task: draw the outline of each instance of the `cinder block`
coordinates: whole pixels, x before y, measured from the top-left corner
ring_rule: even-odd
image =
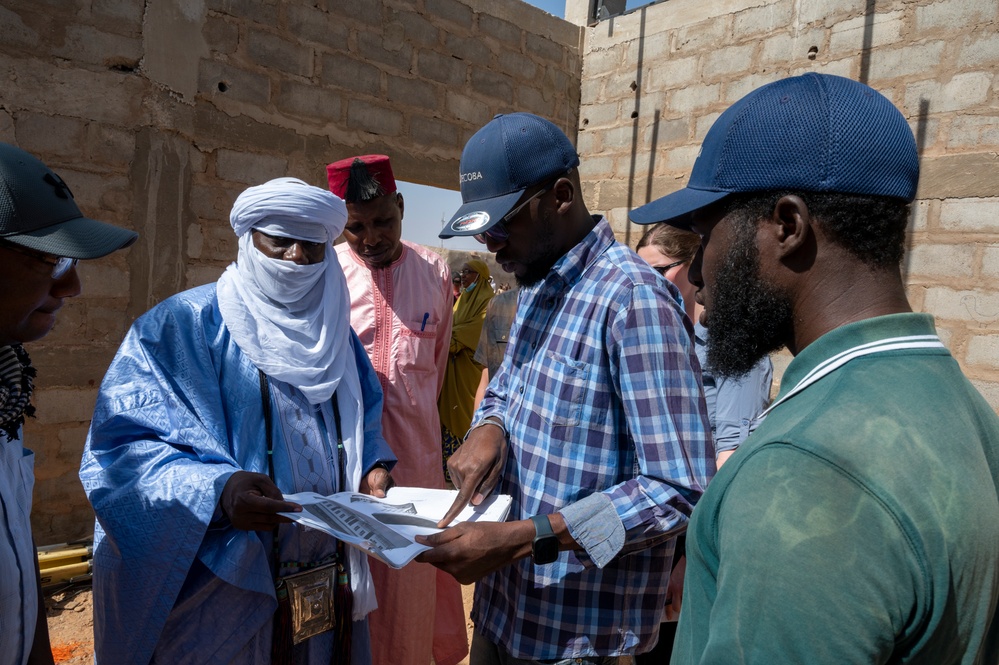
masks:
[[[192,265],[187,268],[185,275],[185,279],[186,285],[190,288],[216,282],[225,270],[225,266],[211,265]]]
[[[276,107],[284,113],[325,123],[338,122],[341,117],[341,96],[339,92],[313,83],[300,83],[289,79],[281,80],[279,91],[276,96]]]
[[[338,49],[346,49],[349,33],[349,28],[341,15],[323,10],[310,4],[287,3],[285,10],[289,33],[297,37],[328,47]],[[380,3],[355,3],[354,7],[361,9],[361,5],[377,5],[380,12]]]
[[[202,59],[199,64],[199,91],[211,97],[220,97],[248,103],[262,107],[268,103],[270,96],[270,81],[267,76],[230,65],[221,61]]]
[[[619,102],[611,102],[607,103],[584,105],[580,110],[580,117],[584,119],[586,127],[590,130],[597,128],[607,127],[615,125],[621,118],[621,108]]]
[[[757,46],[753,43],[743,45],[724,47],[705,54],[702,58],[702,73],[705,78],[713,78],[744,71],[753,60],[753,56]]]
[[[509,22],[484,13],[479,15],[478,26],[479,31],[484,35],[495,38],[506,47],[519,51],[523,32],[520,27]]]
[[[876,49],[901,42],[905,23],[905,14],[902,10],[893,12],[877,13],[852,18],[832,26],[830,37],[829,52],[834,55],[848,52],[859,53],[861,49],[866,47]],[[869,44],[865,44],[865,39],[870,39]],[[868,23],[870,26],[868,35]]]
[[[372,32],[362,32],[357,34],[356,40],[359,53],[365,61],[376,63],[380,63],[407,73],[411,71],[413,56],[413,47],[399,40],[390,40],[379,34]]]
[[[645,90],[666,91],[685,86],[698,79],[699,56],[684,57],[664,59],[649,67],[645,86]]]
[[[203,37],[213,53],[229,55],[235,53],[239,42],[239,29],[236,23],[226,17],[215,15],[208,15],[205,20],[202,30]]]
[[[223,180],[242,183],[249,185],[258,185],[275,178],[287,175],[287,160],[281,157],[265,154],[241,152],[225,149],[221,149],[216,152],[216,176]]]
[[[947,42],[941,41],[933,41],[894,48],[883,48],[871,53],[871,62],[870,75],[872,80],[889,79],[917,74],[926,75],[935,75],[941,65],[941,58]]]
[[[941,202],[940,211],[940,224],[941,228],[951,231],[986,233],[994,233],[999,232],[999,217],[996,213],[999,208],[999,198],[971,198],[967,199],[948,199]]]
[[[730,37],[729,28],[730,17],[716,17],[716,18],[682,26],[677,29],[674,47],[680,54],[690,54],[714,48],[718,45],[727,43]]]
[[[61,45],[52,44],[51,53],[56,56],[79,62],[108,66],[116,65],[136,68],[142,55],[142,47],[140,39],[102,31],[88,25],[71,25],[66,27],[65,38]]]
[[[440,87],[435,83],[416,78],[404,78],[390,75],[386,75],[387,89],[387,100],[402,105],[410,106],[433,112],[439,111],[441,108],[443,95]]]
[[[473,13],[471,8],[467,4],[454,0],[425,0],[425,11],[427,15],[438,17],[445,21],[459,26],[465,28],[471,28],[473,23]]]
[[[999,293],[982,290],[961,290],[949,288],[945,286],[932,286],[926,289],[925,310],[938,318],[962,322],[970,329],[985,329],[996,325],[999,320]]]
[[[987,22],[994,22],[999,11],[999,0],[937,0],[930,4],[915,7],[916,32],[921,33],[936,29],[941,29],[952,31],[958,26],[972,26]]]
[[[554,110],[553,99],[554,95],[545,88],[529,87],[525,85],[521,85],[516,89],[517,99],[517,108],[521,110],[534,113],[543,117],[555,117],[556,113]]]
[[[16,126],[17,143],[21,148],[39,156],[44,161],[54,156],[81,159],[86,153],[86,123],[80,119],[23,112],[18,114]]]
[[[455,124],[436,118],[417,115],[411,115],[410,120],[410,133],[412,138],[417,144],[429,146],[436,148],[458,148],[459,129]]]
[[[85,286],[86,297],[119,298],[127,298],[129,294],[129,271],[103,262],[93,261],[85,261],[78,264],[78,273],[82,282]]]
[[[525,35],[525,52],[555,64],[560,65],[565,61],[566,48],[560,44],[546,37],[528,32]]]
[[[583,59],[582,71],[584,80],[609,74],[615,77],[618,73],[618,69],[622,63],[622,50],[612,49],[593,50],[587,51]]]
[[[648,123],[640,133],[640,142],[639,149],[652,147],[654,135],[656,147],[669,146],[690,141],[690,119],[685,117],[679,118],[660,118],[658,123]]]
[[[440,30],[429,20],[415,11],[400,11],[395,13],[395,22],[402,28],[404,39],[410,42],[426,48],[438,48],[440,43]]]
[[[809,0],[805,2],[797,3],[797,24],[819,23],[821,25],[829,26],[851,17],[862,15],[867,9],[868,0]]]
[[[103,19],[110,19],[106,24],[111,30],[120,34],[140,34],[145,7],[145,3],[134,0],[92,0],[90,4],[91,15],[96,18]]]
[[[908,274],[915,276],[952,278],[969,277],[973,275],[974,261],[974,246],[970,244],[937,244],[923,243],[913,247],[907,260]]]
[[[986,246],[983,253],[982,266],[982,270],[983,276],[989,279],[995,279],[999,280],[999,244],[994,244]]]
[[[448,112],[459,120],[472,125],[476,130],[487,123],[492,117],[491,108],[485,103],[450,89],[446,93],[445,107]]]
[[[537,75],[538,67],[535,62],[528,57],[516,52],[504,50],[500,52],[497,58],[497,64],[500,70],[518,79],[531,83],[533,82]]]
[[[487,43],[477,37],[468,37],[449,33],[446,38],[445,51],[452,57],[463,61],[474,67],[486,68],[490,66],[492,58],[492,51]]]
[[[89,421],[92,416],[96,399],[97,389],[48,389],[42,388],[34,392],[33,401],[36,407],[36,418],[39,424],[43,425]]]
[[[987,101],[992,83],[992,75],[982,72],[972,72],[953,76],[949,81],[942,84],[935,81],[925,81],[909,84],[905,92],[905,107],[911,109],[918,109],[922,100],[929,100],[931,112],[935,113],[962,110],[981,105]]]
[[[403,123],[403,116],[400,112],[359,100],[348,100],[347,123],[349,129],[359,129],[374,134],[389,136],[398,136],[402,133]]]
[[[88,146],[87,154],[92,161],[120,168],[126,167],[131,163],[135,150],[135,133],[131,130],[127,130],[99,123],[89,123],[87,140]]]
[[[277,26],[279,15],[278,9],[279,5],[278,0],[206,0],[208,9],[229,15],[242,20],[253,21],[264,25]],[[370,3],[355,3],[361,7]]]
[[[682,88],[674,90],[669,94],[669,109],[675,113],[686,113],[707,107],[719,101],[722,88],[721,83],[695,84]]]
[[[472,68],[470,77],[471,89],[480,94],[509,102],[508,101],[512,99],[514,86],[510,77],[500,73],[485,69],[477,68]]]
[[[793,7],[789,0],[780,0],[780,1],[757,7],[752,7],[739,12],[734,15],[733,28],[733,37],[737,41],[760,35],[769,35],[776,31],[785,30],[788,26],[793,25],[792,11]]]
[[[980,332],[969,340],[965,357],[965,362],[971,366],[978,366],[992,370],[999,370],[999,306],[991,316],[991,322],[985,324],[985,328],[979,327]],[[987,331],[993,334],[982,334],[982,331]],[[985,320],[989,317],[979,317]]]
[[[999,35],[994,32],[987,32],[983,34],[978,33],[963,38],[957,61],[958,69],[979,68],[984,68],[994,72],[999,61]]]
[[[33,48],[39,45],[39,35],[35,30],[26,26],[18,13],[5,7],[0,7],[0,42],[9,47],[19,46]]]
[[[417,54],[417,68],[416,73],[421,77],[453,86],[459,86],[465,83],[468,68],[468,64],[461,59],[427,50],[420,50]]]
[[[303,77],[311,77],[313,69],[313,52],[311,48],[287,40],[271,33],[256,29],[250,29],[247,35],[246,44],[247,52],[254,63],[260,66]]]
[[[825,44],[825,31],[818,28],[807,28],[798,30],[779,32],[763,40],[759,55],[760,73],[773,74],[773,80],[782,77],[781,72],[774,72],[768,65],[775,65],[779,67],[784,67],[793,62],[807,61],[808,55],[811,48],[823,49]]]
[[[353,93],[367,94],[376,97],[381,94],[381,70],[366,62],[341,54],[327,54],[322,57],[322,71],[320,75],[321,82],[325,85],[337,86]]]

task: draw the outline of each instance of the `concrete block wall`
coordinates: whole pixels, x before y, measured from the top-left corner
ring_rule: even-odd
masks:
[[[912,306],[936,316],[941,335],[968,375],[995,408],[999,409],[999,82],[999,0],[667,0],[586,28],[583,55],[582,97],[578,138],[586,198],[592,209],[608,213],[620,240],[635,245],[644,228],[628,223],[627,210],[684,186],[704,134],[721,111],[752,89],[773,80],[809,71],[830,72],[866,82],[890,98],[909,120],[921,149],[921,182],[912,217],[905,273]],[[583,16],[585,0],[569,0],[568,15]]]
[[[460,151],[469,136],[496,113],[527,110],[549,117],[573,136],[578,123],[581,28],[516,0],[376,0],[354,3],[314,0],[4,0],[0,5],[0,68],[0,139],[33,152],[63,176],[86,214],[140,231],[137,245],[106,258],[79,264],[84,294],[67,302],[51,335],[27,347],[39,371],[35,400],[38,416],[24,427],[27,445],[36,451],[35,534],[39,545],[89,536],[93,519],[76,474],[98,386],[129,324],[149,307],[178,291],[215,280],[237,253],[228,218],[231,203],[243,188],[285,174],[325,187],[325,163],[353,154],[383,152],[392,155],[397,178],[456,190]]]

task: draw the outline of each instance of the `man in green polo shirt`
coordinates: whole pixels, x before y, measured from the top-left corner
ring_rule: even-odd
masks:
[[[907,121],[886,98],[863,84],[830,75],[806,74],[759,88],[722,113],[706,136],[687,187],[631,212],[638,223],[665,222],[700,233],[703,245],[689,270],[710,329],[708,363],[718,374],[741,375],[769,352],[786,345],[795,357],[783,377],[781,391],[755,432],[716,475],[693,514],[688,530],[686,586],[672,663],[874,663],[999,663],[999,418],[969,382],[937,336],[930,315],[911,313],[900,272],[909,203],[914,199],[919,175],[916,145]]]

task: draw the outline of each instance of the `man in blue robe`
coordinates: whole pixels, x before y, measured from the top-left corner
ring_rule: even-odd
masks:
[[[98,663],[270,663],[276,607],[275,574],[284,576],[330,562],[337,553],[336,541],[323,533],[302,528],[277,513],[301,510],[282,493],[359,490],[383,497],[395,458],[380,433],[382,392],[364,350],[348,325],[350,296],[331,245],[346,224],[346,205],[335,195],[292,178],[281,178],[243,192],[234,204],[230,220],[239,239],[238,259],[215,284],[191,289],[161,303],[134,322],[102,384],[82,464],[81,479],[95,511],[94,598],[95,655]],[[345,663],[345,647],[351,647],[352,663],[370,660],[365,617],[376,605],[365,556],[351,548],[347,556],[353,600],[353,640],[338,640],[336,630],[315,635],[280,655],[295,663]]]

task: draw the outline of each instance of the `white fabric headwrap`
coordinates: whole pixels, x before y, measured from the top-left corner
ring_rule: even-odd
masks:
[[[349,489],[356,491],[360,486],[364,430],[363,403],[353,349],[350,343],[349,309],[350,301],[346,281],[331,244],[346,225],[347,213],[344,202],[334,194],[293,178],[280,178],[245,190],[235,202],[229,219],[239,239],[238,258],[218,280],[217,291],[221,316],[239,349],[266,375],[299,388],[312,405],[329,400],[337,387],[341,412]],[[267,257],[252,244],[253,229],[273,235],[327,243],[324,262],[307,266]],[[349,548],[355,619],[360,619],[377,606],[366,558],[356,548]]]

